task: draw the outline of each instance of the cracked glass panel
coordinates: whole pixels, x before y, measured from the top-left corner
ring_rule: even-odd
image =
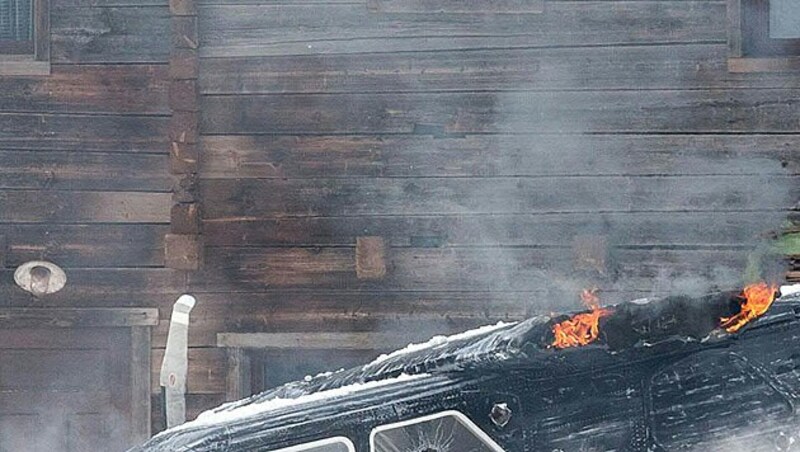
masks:
[[[372,439],[372,452],[500,452],[504,451],[476,426],[467,419],[454,413],[424,417],[414,421],[401,423],[378,428],[374,431]]]
[[[775,39],[795,39],[800,38],[800,1],[796,0],[770,0],[769,5],[770,10],[769,31],[770,38]]]
[[[333,438],[325,440],[312,442],[307,444],[280,449],[272,452],[355,452],[355,450],[352,442],[346,438]]]

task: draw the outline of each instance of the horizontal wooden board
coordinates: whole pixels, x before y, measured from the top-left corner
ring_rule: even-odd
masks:
[[[762,74],[757,77],[729,73],[727,64],[728,50],[726,44],[677,44],[673,45],[529,49],[464,50],[460,51],[360,54],[304,55],[280,57],[244,57],[203,59],[200,80],[201,93],[207,94],[322,93],[359,92],[388,92],[520,90],[588,89],[665,89],[779,87],[797,87],[792,74]]]
[[[461,0],[368,0],[367,4],[370,11],[374,13],[403,13],[426,14],[450,14],[454,13],[485,14],[541,14],[544,10],[545,0],[469,0],[465,1]]]
[[[682,91],[676,90],[636,91],[461,93],[298,95],[269,95],[201,96],[201,130],[202,134],[361,133],[410,133],[421,126],[438,127],[440,131],[452,133],[585,133],[624,132],[628,133],[665,132],[717,133],[764,132],[782,133],[800,131],[797,112],[800,90],[766,89],[762,90],[714,90]]]
[[[167,132],[169,116],[160,117],[125,115],[90,115],[68,114],[0,113],[0,149],[65,150],[126,152],[147,152],[164,154],[168,152]]]
[[[726,41],[725,1],[629,1],[623,2],[589,1],[574,2],[552,1],[547,3],[544,14],[511,15],[469,14],[376,14],[369,12],[364,3],[311,5],[306,4],[216,5],[202,5],[199,9],[199,27],[202,31],[200,53],[202,57],[216,57],[350,53],[560,46],[599,45],[666,42],[681,43],[714,41],[721,43]]]
[[[132,307],[155,306],[175,301],[181,290],[185,290],[185,274],[168,269],[158,268],[65,268],[67,282],[64,288],[60,291],[41,298],[35,298],[29,293],[24,291],[15,284],[13,278],[14,268],[0,269],[0,298],[9,306],[27,306],[38,307],[47,306],[70,307]]]
[[[164,249],[163,238],[169,229],[169,225],[140,224],[48,225],[38,224],[0,224],[0,234],[3,238],[5,267],[15,267],[32,260],[48,260],[64,267],[134,267],[138,266],[153,267],[163,265],[164,259]]]
[[[429,178],[407,179],[319,179],[297,180],[250,179],[241,181],[222,179],[202,180],[200,186],[201,197],[204,201],[204,218],[209,220],[223,218],[253,219],[292,216],[333,216],[449,214],[453,215],[517,213],[620,212],[643,211],[669,212],[684,211],[729,211],[783,209],[791,208],[800,198],[800,186],[794,176],[657,176],[649,177],[629,176],[526,178]]]
[[[158,310],[154,308],[66,308],[62,309],[49,307],[47,308],[0,308],[0,324],[4,329],[13,328],[113,328],[119,327],[154,326],[159,324]]]
[[[97,112],[114,113],[169,114],[167,103],[167,65],[53,65],[51,74],[46,77],[0,77],[0,110],[39,112]]]
[[[272,136],[251,135],[247,136],[206,136],[201,139],[201,178],[248,178],[389,177],[516,176],[607,175],[796,174],[800,173],[800,135],[724,135],[702,136],[661,135],[509,136],[474,135],[458,138],[434,138],[430,136]]]
[[[212,394],[225,392],[226,366],[226,359],[224,350],[219,348],[189,348],[188,355],[187,392],[194,394]],[[160,390],[159,378],[160,370],[164,355],[164,349],[157,349],[152,350],[151,366],[151,387],[155,393]]]
[[[779,229],[787,216],[787,212],[734,212],[618,213],[587,213],[543,215],[529,214],[464,215],[452,216],[323,217],[307,217],[207,220],[203,226],[203,236],[208,246],[327,246],[353,246],[359,236],[380,236],[392,247],[500,246],[568,246],[577,235],[603,235],[615,246],[662,247],[732,247],[753,245],[766,232]]]
[[[416,334],[415,340],[424,340],[433,335],[454,333],[474,327],[498,322],[519,320],[533,315],[580,309],[581,305],[578,295],[581,286],[576,282],[573,288],[568,285],[558,293],[538,290],[532,292],[468,291],[438,292],[346,291],[321,290],[309,292],[266,289],[262,292],[244,293],[193,293],[198,301],[190,316],[189,346],[216,346],[216,333],[225,332],[242,333],[323,331],[403,331]],[[172,303],[165,300],[160,316],[163,321],[153,331],[153,345],[162,348],[166,342]],[[608,291],[600,293],[604,303],[614,303],[650,295],[650,291]]]
[[[378,281],[363,281],[356,278],[354,248],[319,248],[212,248],[208,250],[204,269],[189,276],[190,290],[198,292],[248,292],[269,289],[387,290],[392,291],[508,291],[559,290],[568,286],[573,294],[576,288],[587,287],[592,275],[604,281],[596,283],[610,290],[651,290],[664,283],[669,287],[690,281],[700,284],[718,280],[732,285],[744,273],[747,251],[693,250],[614,250],[607,263],[605,273],[577,271],[573,251],[569,248],[393,248],[387,251],[387,276]]]
[[[108,190],[155,191],[166,192],[170,191],[174,182],[168,171],[167,155],[80,152],[70,151],[0,151],[0,189],[94,190]]]
[[[26,222],[31,223],[168,223],[170,219],[171,193],[161,193],[111,192],[95,191],[53,191],[31,190],[0,190],[0,223]]]
[[[51,14],[51,60],[55,63],[91,63],[168,62],[170,45],[170,16],[168,6],[118,7],[80,7],[60,6],[60,2],[54,2]]]

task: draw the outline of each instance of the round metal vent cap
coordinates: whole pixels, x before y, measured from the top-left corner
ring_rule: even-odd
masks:
[[[23,289],[38,296],[55,293],[60,290],[65,286],[67,279],[65,272],[55,264],[45,261],[29,261],[19,266],[14,273],[14,279],[17,285]]]

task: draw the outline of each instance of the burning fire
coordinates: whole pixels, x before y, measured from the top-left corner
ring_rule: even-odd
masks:
[[[609,309],[601,308],[599,303],[600,301],[597,295],[597,288],[590,290],[584,290],[581,294],[581,299],[591,310],[591,312],[577,314],[569,319],[553,325],[552,329],[554,336],[554,340],[552,346],[559,349],[588,345],[594,341],[599,337],[599,320],[613,312]]]
[[[728,333],[733,333],[737,331],[749,322],[761,316],[769,309],[775,298],[777,287],[773,285],[768,285],[763,282],[747,285],[743,290],[742,295],[744,300],[741,304],[741,308],[740,312],[730,317],[724,317],[720,319],[720,326],[725,329]]]

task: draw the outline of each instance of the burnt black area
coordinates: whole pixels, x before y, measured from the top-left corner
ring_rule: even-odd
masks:
[[[641,343],[653,343],[673,337],[701,340],[719,327],[720,319],[734,315],[740,312],[743,300],[736,292],[723,292],[699,298],[693,298],[685,296],[673,296],[658,300],[642,303],[629,302],[616,306],[612,314],[600,320],[601,341],[608,345],[612,350],[621,350]]]
[[[336,436],[350,438],[358,452],[370,451],[370,432],[377,427],[449,411],[459,411],[507,452],[570,451],[605,451],[628,452],[746,450],[750,452],[773,452],[781,444],[798,443],[800,417],[795,409],[800,391],[800,296],[776,301],[766,314],[734,334],[708,334],[716,329],[720,318],[738,313],[742,300],[736,292],[722,292],[700,298],[676,297],[617,305],[601,325],[602,337],[588,346],[558,350],[548,347],[554,318],[538,317],[460,339],[434,343],[425,348],[394,355],[359,367],[288,384],[215,410],[217,416],[249,413],[232,419],[190,425],[160,434],[136,451],[270,451]],[[325,390],[382,381],[383,385],[258,412],[271,401],[315,394]],[[501,403],[511,415],[501,423],[491,417]]]

